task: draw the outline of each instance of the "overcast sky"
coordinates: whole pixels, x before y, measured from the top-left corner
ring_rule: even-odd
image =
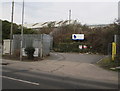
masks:
[[[118,3],[117,1],[115,2],[25,2],[25,8],[24,23],[28,23],[26,24],[32,23],[43,22],[50,21],[54,21],[67,20],[68,18],[68,13],[71,8],[72,14],[72,15],[71,19],[75,20],[75,19],[80,21],[83,24],[106,24],[113,23],[115,18],[118,18]],[[2,2],[1,6],[2,8],[2,16],[1,14],[0,19],[5,20],[11,21],[11,2]],[[22,7],[22,3],[20,2],[15,2],[14,15],[14,22],[18,24],[21,24],[21,19]]]

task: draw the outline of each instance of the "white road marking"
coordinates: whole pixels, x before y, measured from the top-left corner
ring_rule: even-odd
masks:
[[[98,63],[104,59],[105,58],[109,56],[106,56],[102,58],[96,63]]]
[[[5,76],[0,76],[1,77],[13,80],[25,83],[36,85],[41,85],[38,83],[32,82],[24,80],[14,78]]]

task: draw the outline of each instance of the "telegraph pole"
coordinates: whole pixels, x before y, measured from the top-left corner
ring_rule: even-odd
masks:
[[[118,3],[118,22],[120,25],[120,0]]]
[[[71,17],[71,10],[69,10],[69,23],[70,25]]]
[[[22,20],[21,33],[21,42],[20,55],[20,61],[22,61],[22,56],[23,52],[22,54],[23,41],[23,30],[24,26],[23,28],[24,18],[24,0],[23,0],[22,13]]]
[[[14,0],[12,2],[12,11],[11,20],[11,24],[10,37],[10,55],[12,55],[12,42],[13,36],[12,38],[13,34],[13,20],[14,8]]]

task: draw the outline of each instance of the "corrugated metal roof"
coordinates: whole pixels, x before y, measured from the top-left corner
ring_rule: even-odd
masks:
[[[31,28],[41,28],[46,26],[51,23],[54,23],[54,26],[57,27],[63,24],[69,24],[69,20],[63,20],[59,21],[52,21],[40,23],[30,24],[24,24],[24,27]],[[76,20],[72,20],[70,22],[72,23]]]

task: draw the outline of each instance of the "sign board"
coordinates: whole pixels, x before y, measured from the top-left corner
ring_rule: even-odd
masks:
[[[85,49],[87,49],[87,46],[85,45],[82,47]]]
[[[25,52],[25,48],[22,48],[22,54],[23,56],[27,56]]]
[[[72,40],[84,40],[84,34],[72,34]]]
[[[92,48],[92,46],[89,47]]]
[[[39,53],[39,49],[37,48],[35,48],[34,57],[38,57]]]
[[[82,45],[79,45],[79,49],[82,49]]]
[[[116,55],[116,43],[114,41],[112,44],[112,60],[114,60]]]

